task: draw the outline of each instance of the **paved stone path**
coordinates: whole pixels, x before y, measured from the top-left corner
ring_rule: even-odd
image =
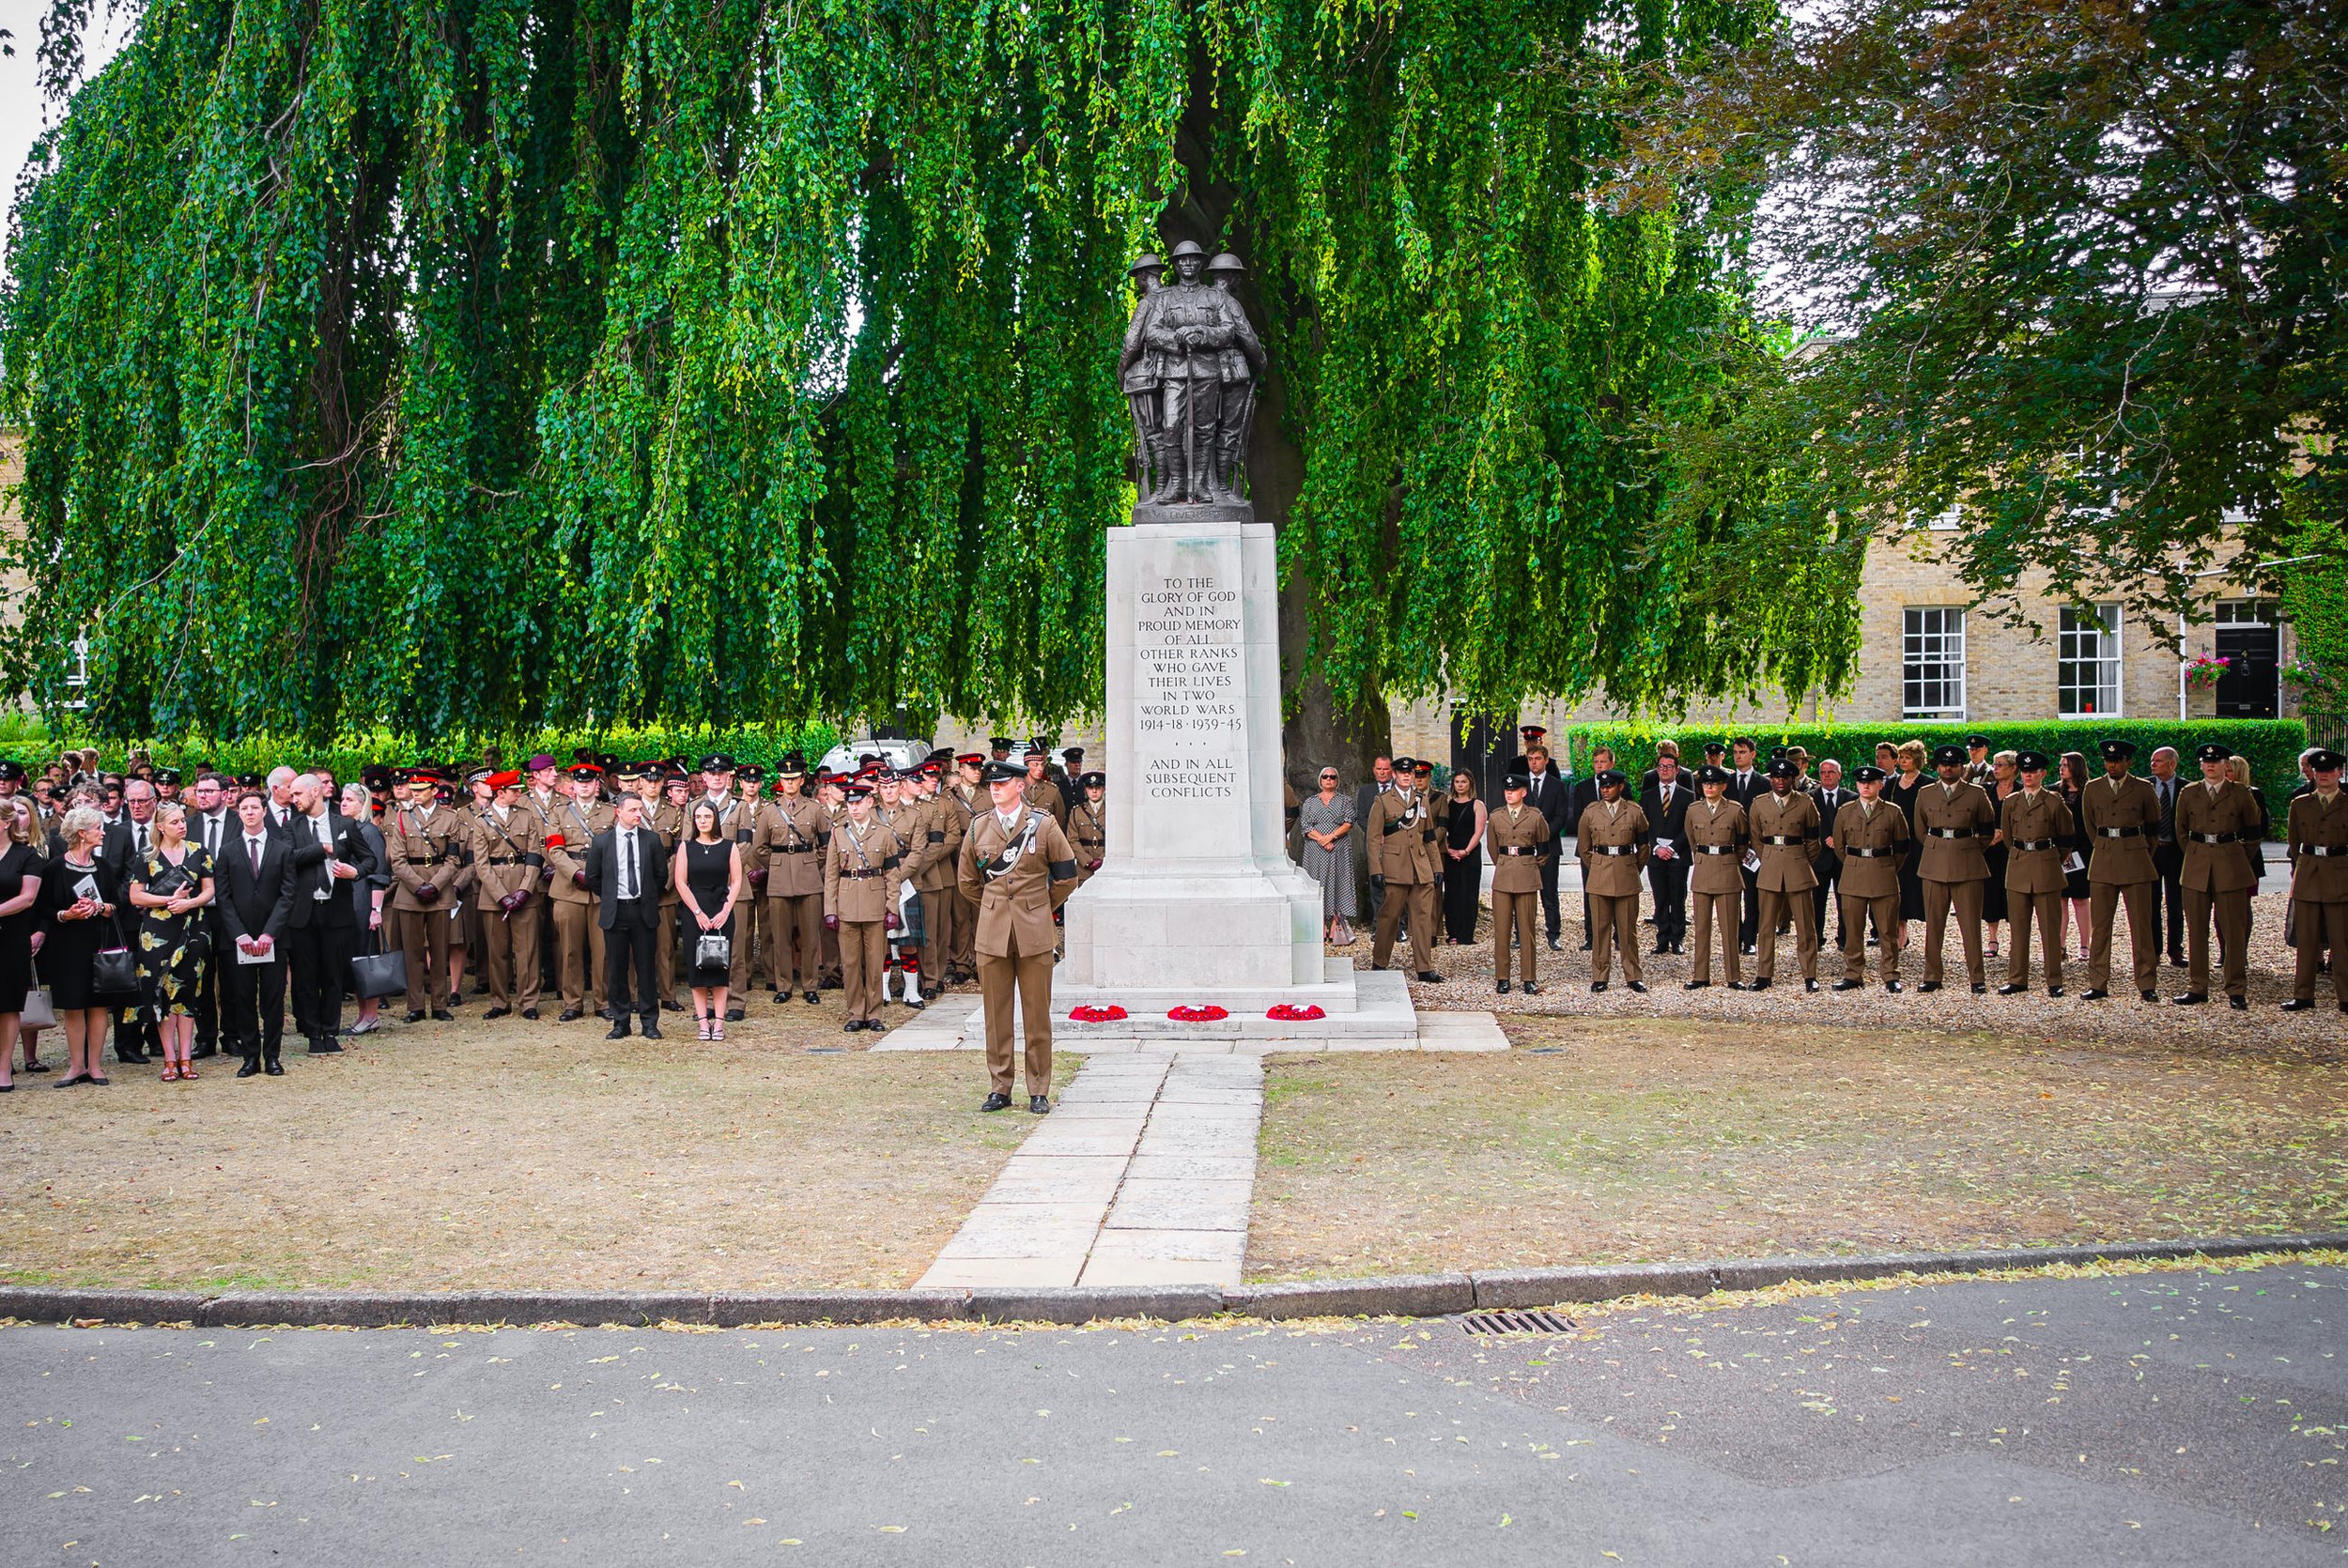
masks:
[[[1103,1055],[1089,1060],[1059,1096],[1058,1107],[1027,1139],[919,1284],[926,1286],[1239,1284],[1245,1249],[1262,1102],[1263,1062],[1254,1054],[1160,1051]]]

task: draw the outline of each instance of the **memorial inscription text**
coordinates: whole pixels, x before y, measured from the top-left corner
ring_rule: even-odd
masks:
[[[1163,576],[1142,591],[1135,650],[1136,663],[1135,730],[1141,754],[1141,787],[1150,799],[1234,799],[1239,792],[1243,746],[1243,625],[1240,591],[1212,576]]]

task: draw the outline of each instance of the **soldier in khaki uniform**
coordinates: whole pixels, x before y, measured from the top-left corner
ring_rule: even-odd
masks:
[[[564,771],[568,797],[556,801],[544,842],[556,947],[555,980],[564,1006],[557,1022],[567,1022],[580,1019],[590,998],[598,1016],[607,1011],[605,943],[597,915],[598,898],[584,874],[585,855],[595,837],[611,824],[611,811],[598,800],[602,768],[594,762],[576,762]]]
[[[836,834],[846,816],[844,790],[850,776],[825,774],[818,776],[817,804],[825,814],[826,839]],[[841,957],[837,931],[826,924],[819,934],[819,990],[841,989]]]
[[[1032,805],[1049,813],[1065,833],[1068,807],[1067,798],[1048,776],[1049,752],[1041,740],[1031,741],[1025,754],[1027,800]]]
[[[1105,773],[1097,770],[1082,773],[1076,780],[1081,796],[1071,805],[1066,831],[1078,858],[1080,886],[1104,865],[1106,852],[1105,809]]]
[[[1434,819],[1407,758],[1394,763],[1394,788],[1379,795],[1371,807],[1365,834],[1368,871],[1373,888],[1383,890],[1373,943],[1373,969],[1386,969],[1406,907],[1409,912],[1409,937],[1413,972],[1421,982],[1437,983],[1443,978],[1432,967],[1431,946],[1436,926]]]
[[[2014,995],[2029,990],[2031,929],[2033,918],[2039,924],[2048,996],[2062,995],[2064,856],[2077,830],[2073,815],[2060,792],[2043,789],[2048,760],[2041,753],[2026,750],[2016,759],[2021,787],[2002,802],[2000,827],[2008,851],[2005,884],[2011,927],[2007,982],[1999,988],[1999,995]]]
[[[757,841],[757,822],[765,805],[764,767],[754,762],[743,762],[737,770],[735,781],[741,807],[740,826],[736,835],[746,884],[736,910],[736,945],[741,958],[740,979],[746,1001],[748,990],[757,983],[752,976],[764,948],[771,944],[771,934],[765,930],[764,889],[769,866]],[[729,1012],[734,1007],[734,992],[729,991]]]
[[[1859,990],[1864,985],[1866,934],[1871,915],[1880,945],[1878,970],[1884,990],[1895,993],[1903,988],[1898,977],[1900,907],[1899,869],[1912,835],[1907,814],[1880,798],[1888,774],[1878,766],[1862,765],[1852,773],[1858,799],[1840,805],[1826,843],[1838,855],[1845,976],[1834,984],[1835,991]]]
[[[828,841],[824,884],[824,925],[839,935],[848,1032],[886,1029],[876,1016],[882,1000],[881,984],[887,961],[887,933],[899,925],[898,896],[904,881],[902,846],[897,833],[873,810],[873,786],[859,780],[846,787],[846,815]]]
[[[889,930],[879,994],[884,1004],[891,999],[892,976],[903,976],[902,998],[909,1007],[919,1008],[927,1005],[920,976],[919,879],[932,874],[935,864],[942,855],[944,839],[929,840],[929,807],[922,795],[918,767],[884,773],[876,785],[884,807],[874,814],[897,834],[903,856],[903,882],[915,895],[908,904],[902,889],[892,911],[899,918]]]
[[[948,798],[942,784],[940,761],[931,758],[919,769],[924,838],[930,853],[914,885],[920,898],[922,938],[919,966],[928,996],[943,993],[948,985],[961,900],[957,887],[961,843],[967,831],[969,819],[958,805]]]
[[[1924,899],[1923,975],[1919,992],[1941,990],[1944,976],[1943,956],[1948,918],[1954,909],[1963,947],[1969,982],[1974,995],[1986,992],[1981,918],[1989,872],[1985,853],[1998,823],[1998,810],[1984,790],[1965,777],[1966,751],[1953,744],[1937,748],[1934,758],[1939,779],[1920,784],[1913,804],[1913,828],[1921,845],[1918,870]]]
[[[2286,1011],[2312,1009],[2319,961],[2327,945],[2331,951],[2334,992],[2340,1009],[2348,1014],[2348,798],[2341,792],[2342,754],[2320,747],[2306,756],[2314,789],[2291,800],[2285,831],[2293,868],[2291,897],[2294,910],[2296,954],[2294,998],[2281,1006]]]
[[[954,756],[952,776],[941,793],[941,800],[960,813],[965,838],[979,813],[990,807],[981,779],[981,772],[988,760],[983,753],[970,752]],[[963,983],[976,978],[975,938],[977,906],[965,898],[960,884],[957,863],[957,875],[952,889],[953,911],[946,979],[950,983]]]
[[[821,919],[824,910],[826,850],[831,828],[823,808],[805,793],[806,767],[803,756],[791,752],[779,764],[775,797],[765,805],[754,826],[754,849],[764,863],[763,891],[765,902],[766,967],[775,1003],[784,1003],[794,989],[802,991],[806,1004],[819,1003]]]
[[[1492,903],[1494,971],[1498,994],[1509,992],[1508,957],[1512,931],[1518,944],[1520,974],[1523,994],[1537,995],[1538,898],[1541,885],[1541,868],[1551,853],[1551,830],[1543,814],[1524,803],[1530,778],[1522,772],[1510,772],[1503,781],[1503,806],[1488,816],[1486,838],[1493,863]],[[1475,875],[1463,865],[1457,874]]]
[[[1757,855],[1756,881],[1758,917],[1755,974],[1750,989],[1768,990],[1773,983],[1780,922],[1791,923],[1806,992],[1816,992],[1818,948],[1814,857],[1822,835],[1817,807],[1811,792],[1794,788],[1800,768],[1789,760],[1778,759],[1768,766],[1769,792],[1755,797],[1747,810],[1753,851]]]
[[[492,800],[475,818],[472,839],[475,899],[483,913],[482,956],[491,1004],[484,1018],[494,1019],[518,1009],[524,1019],[536,1020],[541,982],[538,945],[545,833],[536,813],[522,804],[528,789],[518,770],[489,775]]]
[[[409,803],[394,810],[381,825],[394,883],[391,905],[398,947],[406,954],[408,1022],[413,1023],[429,1013],[440,1022],[453,1020],[439,988],[445,985],[454,913],[471,883],[471,870],[465,863],[468,838],[467,819],[458,810],[437,804],[440,782],[430,770],[420,768],[409,772]]]
[[[2082,789],[2081,825],[2093,843],[2088,869],[2091,899],[2091,933],[2086,1000],[2100,1000],[2109,995],[2112,927],[2117,907],[2124,900],[2129,922],[2135,983],[2143,1001],[2157,1001],[2158,934],[2155,921],[2155,885],[2158,878],[2151,849],[2159,821],[2159,799],[2150,783],[2130,774],[2129,765],[2137,748],[2132,741],[2108,738],[2099,744],[2107,776],[2090,781]]]
[[[1623,797],[1629,778],[1620,769],[1608,768],[1596,776],[1599,796],[1583,810],[1577,828],[1577,855],[1582,866],[1585,897],[1589,906],[1594,993],[1607,991],[1615,949],[1619,947],[1627,989],[1645,993],[1637,931],[1640,893],[1651,836],[1643,808]]]
[[[2203,776],[2201,782],[2177,791],[2173,830],[2183,853],[2180,880],[2188,941],[2189,973],[2186,992],[2171,999],[2176,1005],[2202,1005],[2209,994],[2209,940],[2213,913],[2218,928],[2223,960],[2223,984],[2232,1009],[2247,1010],[2247,942],[2250,926],[2250,903],[2256,879],[2240,845],[2257,839],[2261,811],[2246,786],[2234,783],[2228,773],[2229,747],[2205,744],[2196,752]]]
[[[1701,798],[1689,804],[1682,823],[1690,855],[1689,888],[1694,952],[1691,976],[1682,989],[1700,990],[1711,984],[1711,941],[1717,925],[1722,963],[1729,990],[1744,991],[1738,937],[1743,884],[1739,862],[1751,837],[1743,806],[1727,796],[1728,770],[1708,762],[1696,772]]]
[[[1014,1074],[1012,1022],[1014,992],[1025,1032],[1025,1074],[1031,1114],[1048,1114],[1052,1059],[1051,984],[1056,939],[1054,914],[1077,886],[1075,855],[1057,822],[1025,802],[1023,769],[998,761],[983,771],[991,804],[975,815],[961,852],[957,878],[965,899],[979,908],[974,939],[985,1026],[990,1090],[981,1109],[990,1113],[1009,1107]]]

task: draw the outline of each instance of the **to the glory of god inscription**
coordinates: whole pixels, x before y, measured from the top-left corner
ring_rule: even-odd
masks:
[[[1238,798],[1244,745],[1244,625],[1238,584],[1206,576],[1165,576],[1140,592],[1134,647],[1135,672],[1135,725],[1142,795],[1156,800],[1230,800]]]

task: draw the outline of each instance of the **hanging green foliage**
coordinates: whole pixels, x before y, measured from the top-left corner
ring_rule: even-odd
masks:
[[[91,720],[106,732],[507,732],[545,724],[747,725],[909,709],[1058,720],[1100,706],[1103,530],[1123,519],[1130,423],[1114,374],[1133,254],[1185,234],[1241,252],[1284,393],[1274,432],[1303,458],[1282,560],[1308,602],[1308,644],[1287,654],[1347,696],[1452,689],[1483,707],[1591,689],[1663,705],[1699,692],[1837,682],[1851,647],[1852,545],[1771,501],[1775,476],[1685,460],[1777,357],[1748,314],[1734,257],[1670,211],[1611,215],[1593,194],[1630,68],[1752,33],[1757,4],[1071,0],[1046,7],[823,0],[158,0],[37,150],[9,241],[0,399],[26,442],[20,564],[33,583],[5,675],[57,703],[56,650],[88,637]]]

